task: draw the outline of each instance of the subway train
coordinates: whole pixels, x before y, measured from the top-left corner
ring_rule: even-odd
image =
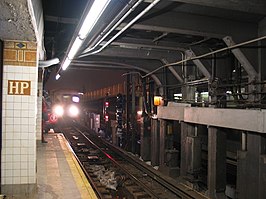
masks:
[[[54,97],[51,101],[50,97],[43,97],[42,104],[42,111],[43,127],[43,131],[47,133],[50,129],[54,129],[58,123],[58,122],[64,118],[78,119],[80,115],[80,109],[81,111],[80,104],[80,98],[78,95],[72,94],[64,94]]]

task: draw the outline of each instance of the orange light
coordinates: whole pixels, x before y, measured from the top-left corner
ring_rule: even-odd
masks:
[[[154,96],[154,105],[157,106],[161,105],[162,97],[160,96]]]

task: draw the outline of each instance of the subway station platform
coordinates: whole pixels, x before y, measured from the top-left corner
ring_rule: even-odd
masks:
[[[92,188],[86,178],[83,172],[75,158],[72,153],[64,137],[61,133],[49,133],[44,136],[47,143],[37,143],[37,187],[36,198],[35,196],[32,198],[45,199],[69,199],[80,199],[97,198]]]

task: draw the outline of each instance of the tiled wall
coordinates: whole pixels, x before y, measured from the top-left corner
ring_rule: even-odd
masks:
[[[2,175],[1,182],[3,185],[14,184],[31,184],[36,183],[36,125],[37,103],[37,77],[36,56],[37,52],[35,43],[28,42],[6,41],[4,43],[4,57],[3,80],[3,94],[2,117]],[[30,95],[23,95],[20,93],[16,95],[11,95],[8,91],[8,81],[30,81]]]

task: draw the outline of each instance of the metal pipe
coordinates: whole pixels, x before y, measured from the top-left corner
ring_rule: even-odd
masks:
[[[184,63],[185,62],[194,60],[203,58],[214,54],[228,50],[229,50],[240,47],[241,46],[256,42],[266,39],[266,35],[255,39],[254,39],[244,42],[230,46],[219,49],[208,53],[193,57],[187,58],[183,60],[181,60],[177,62],[172,63],[163,65],[147,74],[142,77],[144,78],[158,71],[163,68],[171,66],[173,66]]]
[[[40,68],[44,68],[48,67],[52,65],[58,64],[60,61],[58,58],[53,58],[53,59],[42,61],[44,60],[39,60],[39,64],[38,67]]]
[[[122,63],[117,62],[103,61],[96,61],[98,62],[90,61],[77,61],[73,62],[74,65],[83,66],[87,66],[88,62],[90,64],[96,64],[111,65],[115,65],[127,68],[131,67],[129,68],[135,69],[141,71],[145,72],[143,73],[148,73],[149,71],[141,67],[133,65]],[[152,79],[154,80],[158,87],[159,85],[160,89],[159,91],[161,95],[163,94],[162,89],[162,84],[159,78],[155,75],[151,75]],[[143,76],[138,72],[137,72],[140,76],[141,77]]]
[[[91,51],[95,49],[113,30],[119,26],[126,17],[134,11],[136,7],[140,5],[141,2],[143,2],[143,0],[140,0],[134,4],[133,7],[128,10],[112,28],[105,34],[104,35],[93,47],[85,49],[83,52],[84,53],[90,52]],[[79,56],[82,57],[83,57],[83,55]]]
[[[209,82],[208,78],[204,78],[202,79],[191,81],[189,81],[185,82],[185,85],[190,85],[190,86],[194,85],[203,84],[207,84]]]
[[[105,48],[119,36],[132,25],[138,20],[145,14],[150,10],[158,3],[161,1],[159,0],[155,0],[140,13],[132,20],[123,28],[107,42],[99,49],[93,52],[84,54],[80,56],[79,57],[79,58],[91,55],[96,54],[100,52]]]
[[[186,62],[182,62],[184,63],[181,63],[183,78],[185,83],[186,83],[188,78],[187,75],[187,66],[188,66]],[[182,60],[186,59],[187,56],[183,53],[182,56],[183,54],[182,59]]]

